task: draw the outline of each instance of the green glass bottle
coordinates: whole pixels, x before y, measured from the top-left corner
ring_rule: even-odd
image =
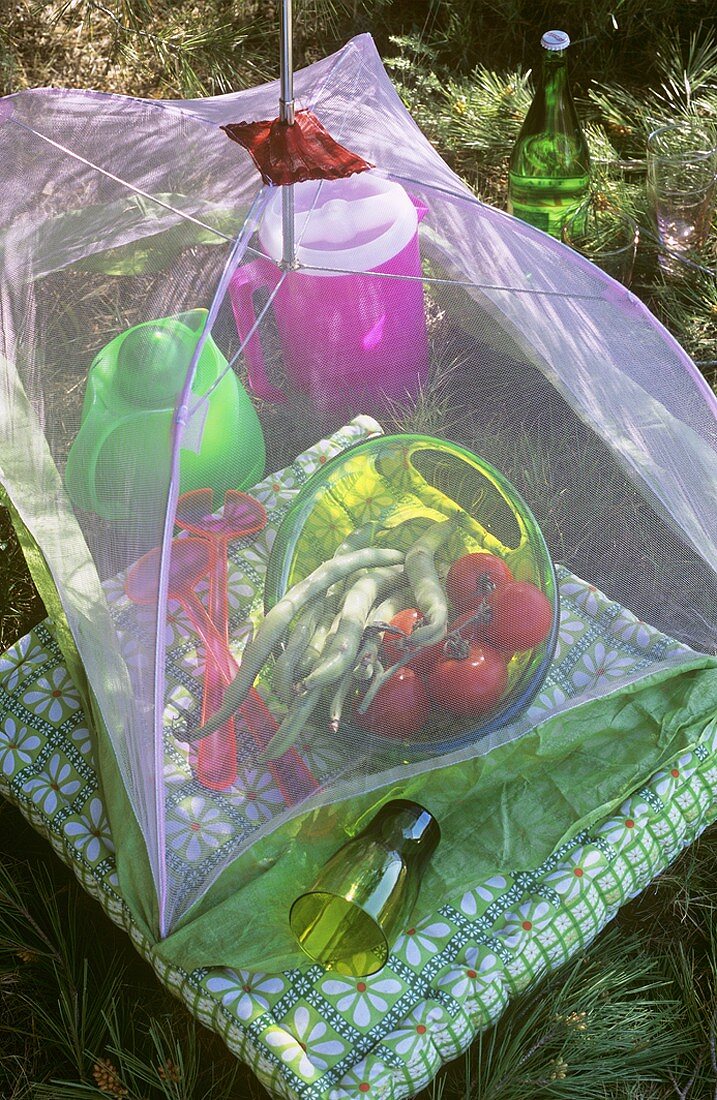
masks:
[[[590,172],[589,152],[578,118],[569,83],[566,52],[571,40],[564,31],[553,30],[545,33],[540,41],[544,51],[541,74],[535,95],[511,154],[509,172],[508,212],[556,237],[560,237],[563,223],[585,200],[589,192]]]

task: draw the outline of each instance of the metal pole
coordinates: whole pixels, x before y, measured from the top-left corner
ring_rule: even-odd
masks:
[[[292,0],[280,0],[280,85],[279,118],[283,124],[291,126],[295,121],[293,82],[293,23]],[[284,185],[282,189],[282,266],[292,268],[296,265],[293,185]]]
[[[292,0],[281,0],[280,21],[280,110],[279,119],[290,126],[295,122],[293,84],[293,25]]]

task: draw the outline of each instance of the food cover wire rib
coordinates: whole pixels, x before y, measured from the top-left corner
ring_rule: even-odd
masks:
[[[438,156],[402,106],[367,35],[296,75],[297,104],[314,111],[333,138],[374,164],[369,178],[401,186],[416,210],[427,343],[426,373],[409,401],[396,392],[377,409],[334,347],[318,375],[300,372],[283,323],[291,278],[315,276],[317,300],[331,310],[340,335],[347,288],[384,304],[384,318],[371,337],[380,342],[417,277],[362,269],[283,272],[266,248],[275,189],[263,186],[248,155],[226,139],[219,126],[273,116],[275,84],[205,100],[163,103],[65,89],[21,92],[2,101],[0,183],[4,197],[0,282],[1,348],[0,461],[2,484],[40,549],[56,584],[112,753],[105,753],[105,784],[111,787],[114,764],[143,836],[157,900],[146,899],[146,922],[163,936],[222,894],[222,874],[238,859],[247,884],[260,866],[263,839],[311,806],[345,800],[330,821],[345,824],[351,797],[375,790],[377,800],[417,773],[430,775],[425,792],[453,783],[451,767],[523,732],[531,723],[509,726],[446,755],[426,755],[404,764],[349,732],[346,745],[317,731],[294,746],[291,766],[263,764],[261,744],[237,719],[238,776],[230,790],[212,791],[195,780],[193,752],[180,733],[198,720],[206,656],[213,643],[200,633],[197,606],[210,607],[210,563],[201,559],[195,578],[159,576],[160,558],[169,554],[178,496],[201,466],[202,442],[213,421],[219,387],[230,371],[246,388],[250,353],[261,356],[270,387],[254,402],[265,440],[269,474],[255,492],[270,517],[266,528],[229,543],[228,626],[234,660],[261,619],[264,576],[273,538],[286,508],[286,479],[306,477],[295,457],[354,417],[374,413],[385,430],[413,429],[456,441],[504,473],[533,511],[554,560],[595,585],[647,622],[702,653],[714,653],[717,636],[717,421],[715,399],[687,355],[632,294],[560,244],[476,200]],[[89,364],[120,332],[171,317],[179,372],[137,409],[131,388],[120,413],[86,409]],[[120,502],[119,517],[79,506],[65,478],[71,447],[90,421],[93,492]],[[218,431],[218,463],[253,468],[247,428],[230,437]],[[594,698],[627,687],[619,661],[608,654],[589,674]],[[251,323],[240,333],[227,289],[250,278]],[[135,562],[154,550],[156,572],[142,600],[126,581]],[[355,241],[367,237],[374,214],[355,213]],[[117,379],[111,367],[96,383],[115,400]],[[315,344],[328,348],[336,330],[315,326]],[[215,349],[221,366],[210,378],[203,358]],[[144,346],[142,364],[163,359]],[[297,242],[309,230],[310,208]]]

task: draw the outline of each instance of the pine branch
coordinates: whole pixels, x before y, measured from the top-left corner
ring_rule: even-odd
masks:
[[[669,1076],[676,1094],[678,1100],[687,1100],[695,1083],[698,1073],[702,1063],[702,1056],[697,1061],[693,1073],[683,1087],[679,1086],[674,1074],[670,1072]]]

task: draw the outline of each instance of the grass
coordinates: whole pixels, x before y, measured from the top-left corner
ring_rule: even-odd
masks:
[[[18,544],[8,511],[0,503],[0,653],[8,648],[11,644],[44,618],[45,612],[41,601],[27,572],[22,552]]]
[[[157,983],[152,972],[71,875],[13,807],[4,804],[0,808],[0,1095],[6,1100],[41,1097],[51,1100],[107,1095],[178,1100],[217,1100],[228,1096],[259,1097],[261,1090],[219,1040],[202,1028]],[[99,1090],[97,1082],[111,1082],[115,1066],[116,1090]]]
[[[711,0],[553,0],[552,4],[522,0],[306,0],[297,6],[296,61],[300,66],[329,52],[352,34],[371,29],[404,100],[444,157],[489,201],[504,202],[508,153],[530,100],[538,36],[548,25],[565,26],[574,39],[574,79],[593,154],[596,187],[644,219],[643,138],[655,120],[681,113],[717,119],[717,53]],[[717,1095],[717,892],[717,831],[713,828],[613,922],[588,952],[512,1003],[500,1022],[423,1092],[422,1100],[522,1100],[594,1097],[616,1100],[714,1100]],[[209,1100],[258,1097],[264,1093],[247,1071],[158,986],[153,974],[14,809],[3,805],[0,809],[0,1092],[4,1100],[104,1096]],[[138,0],[22,0],[7,2],[0,7],[0,93],[45,84],[87,86],[137,95],[192,96],[245,87],[275,77],[277,48],[275,6],[266,0],[245,0],[240,5]],[[549,403],[535,401],[540,417],[495,415],[474,425],[450,395],[466,366],[459,347],[444,349],[440,384],[427,387],[412,406],[392,409],[393,427],[460,438],[501,466],[529,500],[542,503],[541,522],[556,556],[582,555],[589,576],[601,561],[615,567],[615,541],[590,518],[579,528],[572,517],[589,513],[584,500],[555,484],[558,455],[578,454],[585,469],[593,463],[604,499],[629,514],[633,540],[642,547],[645,607],[670,585],[651,527],[620,472],[607,468],[599,444],[572,424],[554,433]],[[708,272],[688,272],[682,281],[667,283],[655,273],[653,252],[645,250],[635,287],[699,362],[709,383],[717,386],[717,280]],[[0,652],[44,616],[5,512],[0,508]],[[118,310],[111,281],[77,274],[75,297],[56,300],[46,322],[87,341],[76,314],[81,301],[109,319]],[[708,578],[692,574],[709,616]],[[431,302],[432,332],[440,332],[440,302]],[[716,267],[715,235],[701,262]],[[685,567],[674,547],[669,550],[677,572]],[[103,343],[102,325],[88,340]]]

